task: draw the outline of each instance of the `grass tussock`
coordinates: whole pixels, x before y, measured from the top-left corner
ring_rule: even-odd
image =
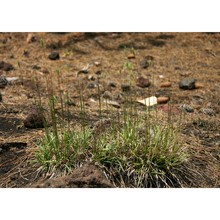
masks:
[[[58,170],[66,173],[88,161],[98,165],[103,171],[107,177],[115,186],[122,187],[167,187],[174,186],[178,182],[172,174],[173,169],[183,163],[186,157],[182,147],[178,131],[179,127],[174,125],[171,121],[166,122],[157,121],[155,110],[150,111],[147,109],[145,115],[138,115],[136,109],[128,111],[123,108],[123,112],[116,117],[111,117],[111,122],[108,126],[108,129],[104,128],[101,133],[93,132],[90,128],[83,126],[77,130],[71,129],[62,122],[60,128],[55,111],[55,99],[50,99],[50,107],[52,126],[45,129],[45,135],[37,144],[39,148],[36,154],[36,160],[40,163],[42,168],[48,172],[54,172]],[[82,122],[84,125],[85,117]],[[81,108],[83,112],[86,109]],[[84,115],[82,111],[80,115]]]

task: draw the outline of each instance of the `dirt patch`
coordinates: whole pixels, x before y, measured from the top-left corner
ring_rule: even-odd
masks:
[[[56,178],[44,181],[31,185],[31,187],[36,188],[112,188],[113,186],[104,176],[104,175],[96,166],[92,165],[85,165],[84,167],[78,168],[73,171],[71,175],[70,175],[63,177]]]

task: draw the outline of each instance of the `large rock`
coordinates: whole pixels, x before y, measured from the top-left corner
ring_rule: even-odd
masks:
[[[75,169],[70,175],[47,180],[45,181],[41,181],[31,186],[33,188],[113,188],[113,185],[111,184],[97,167],[93,165],[86,165],[82,167]]]
[[[182,89],[187,90],[191,90],[196,88],[195,85],[196,80],[193,78],[185,78],[181,80],[179,84],[179,88]]]

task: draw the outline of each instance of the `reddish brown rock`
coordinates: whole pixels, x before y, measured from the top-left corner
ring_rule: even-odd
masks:
[[[145,88],[150,86],[150,82],[149,79],[145,78],[141,76],[141,78],[140,76],[137,80],[136,86],[137,85],[138,87]]]
[[[5,61],[0,61],[0,68],[1,70],[6,71],[14,70],[14,68],[12,64],[4,62]]]
[[[171,87],[172,83],[171,85],[171,82],[168,81],[166,82],[161,83],[160,87],[164,88],[167,87]]]
[[[170,98],[168,97],[158,97],[157,99],[157,103],[160,104],[164,104],[168,102]]]
[[[205,87],[204,86],[204,85],[198,82],[195,82],[195,88],[198,89]]]
[[[126,57],[129,59],[135,59],[135,55],[134,54],[130,54]]]

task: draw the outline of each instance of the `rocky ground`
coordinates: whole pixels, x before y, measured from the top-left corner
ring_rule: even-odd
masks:
[[[44,133],[42,117],[35,110],[36,101],[41,101],[43,106],[47,101],[49,95],[68,91],[69,96],[68,107],[72,113],[71,124],[78,124],[80,120],[80,93],[83,94],[86,111],[87,124],[95,128],[99,120],[99,94],[101,94],[101,101],[105,101],[108,110],[120,109],[124,103],[132,94],[136,94],[138,101],[155,95],[158,104],[157,108],[162,114],[166,114],[168,110],[168,101],[172,102],[172,109],[174,117],[179,117],[183,114],[183,124],[181,128],[181,135],[186,149],[190,156],[186,166],[193,171],[191,176],[183,171],[182,176],[186,179],[184,187],[220,187],[220,127],[219,110],[220,102],[219,98],[220,86],[220,33],[215,33],[0,33],[0,187],[112,187],[111,183],[107,181],[102,171],[92,164],[88,164],[73,171],[71,175],[58,177],[45,174],[40,170],[38,163],[33,163],[34,153],[36,149],[36,142]],[[139,111],[144,110],[144,106],[140,104]],[[58,106],[57,115],[60,110]]]

